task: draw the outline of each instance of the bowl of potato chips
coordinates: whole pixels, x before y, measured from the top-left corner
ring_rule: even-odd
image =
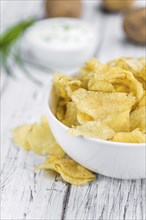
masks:
[[[143,58],[138,59],[128,58],[120,58],[104,64],[93,58],[85,63],[85,64],[80,70],[78,74],[71,76],[67,76],[61,73],[56,73],[53,78],[49,91],[49,99],[47,96],[47,110],[50,127],[57,141],[67,154],[76,161],[85,167],[97,173],[116,178],[127,179],[134,179],[145,178],[146,174],[145,170],[146,132],[146,60]]]

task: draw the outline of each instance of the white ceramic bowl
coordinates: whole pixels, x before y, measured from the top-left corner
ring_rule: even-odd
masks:
[[[60,122],[54,115],[55,109],[55,104],[56,106],[55,100],[53,96],[52,88],[50,86],[49,91],[49,96],[47,96],[47,113],[51,129],[56,139],[65,152],[72,158],[79,163],[85,167],[97,173],[110,177],[124,179],[138,179],[146,177],[146,144],[141,144],[119,143],[113,142],[96,139],[88,138],[80,136],[76,137],[72,137],[67,134],[69,128]]]
[[[94,53],[96,48],[97,36],[92,24],[83,20],[74,18],[52,18],[50,19],[46,19],[38,22],[28,29],[28,30],[25,35],[25,46],[31,53],[40,63],[53,69],[54,70],[59,70],[72,69],[76,68],[80,66],[87,60],[94,56]],[[82,27],[88,30],[81,39],[82,39],[80,43],[78,42],[74,42],[72,46],[68,44],[68,46],[64,45],[65,46],[56,46],[51,43],[46,44],[48,43],[41,39],[44,37],[45,30],[50,27],[49,26],[50,24],[54,24],[57,22],[61,22],[58,24],[62,25],[67,23],[69,25],[73,25],[79,29]],[[90,41],[86,42],[86,40],[84,43],[84,38],[85,40],[87,33],[89,36]],[[43,35],[40,35],[42,31]],[[75,37],[73,32],[71,36],[73,35]]]

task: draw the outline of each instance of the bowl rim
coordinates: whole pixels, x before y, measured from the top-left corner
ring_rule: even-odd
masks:
[[[92,31],[94,38],[94,44],[96,44],[96,32],[93,27],[92,23],[89,22],[85,20],[77,18],[63,17],[56,17],[54,18],[46,18],[42,20],[36,22],[29,28],[28,29],[25,34],[25,38],[30,41],[33,45],[37,45],[37,47],[41,46],[40,47],[46,50],[46,49],[52,51],[50,50],[57,51],[67,51],[65,52],[72,51],[77,51],[77,52],[81,50],[82,49],[88,49],[86,48],[90,46],[88,44],[86,45],[80,46],[78,45],[77,47],[67,48],[63,47],[61,48],[55,47],[57,48],[51,47],[47,44],[37,40],[32,37],[32,35],[31,31],[38,29],[42,24],[49,23],[52,21],[60,21],[67,20],[71,22],[79,22],[80,24],[84,24]]]
[[[90,141],[97,142],[95,143],[107,144],[111,146],[112,144],[112,146],[116,146],[116,145],[120,146],[124,148],[125,147],[145,147],[146,149],[146,143],[135,143],[119,142],[115,142],[107,140],[97,139],[99,138],[93,138],[87,137],[80,135],[81,136],[76,136],[74,137],[79,137],[87,140]],[[48,90],[47,97],[47,109],[51,118],[64,129],[65,129],[67,132],[70,128],[65,125],[56,118],[52,111],[50,107],[49,101],[50,101],[52,86],[53,86],[52,79],[51,80],[51,81],[47,87],[47,92]]]

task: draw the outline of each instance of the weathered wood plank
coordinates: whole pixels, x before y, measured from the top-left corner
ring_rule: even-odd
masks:
[[[72,187],[70,193],[69,201],[66,210],[65,219],[94,219],[92,220],[98,219],[103,220],[107,219],[110,220],[124,220],[122,219],[131,220],[144,220],[146,216],[145,215],[146,210],[145,206],[146,180],[134,180],[136,181],[128,180],[118,180],[98,175],[97,180],[89,185],[81,187]]]
[[[11,81],[9,84],[9,87],[2,96],[2,106],[3,104],[2,113],[3,117],[2,122],[2,150],[1,148],[2,158],[1,188],[2,192],[2,219],[60,219],[63,214],[62,211],[64,207],[64,202],[66,193],[68,189],[68,185],[59,179],[58,176],[45,172],[33,172],[34,167],[42,163],[44,158],[35,155],[31,152],[25,152],[22,150],[15,147],[11,140],[10,129],[15,126],[22,123],[30,123],[30,121],[33,121],[40,117],[45,112],[43,107],[45,103],[43,87],[40,88],[24,80],[25,81],[19,83]]]

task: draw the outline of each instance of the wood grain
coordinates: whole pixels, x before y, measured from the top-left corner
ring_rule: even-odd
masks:
[[[135,181],[129,180],[118,180],[98,175],[97,180],[93,183],[89,185],[82,187],[76,187],[72,186],[68,203],[65,216],[65,219],[99,219],[103,220],[107,219],[110,220],[137,219],[135,220],[145,219],[145,180],[139,180]]]
[[[3,94],[2,98],[2,102],[4,107],[2,110],[3,115],[7,115],[3,120],[2,127],[3,145],[6,148],[2,148],[2,168],[1,177],[2,207],[2,219],[55,219],[53,218],[61,219],[64,202],[65,196],[68,189],[68,184],[64,183],[58,176],[45,172],[33,172],[34,167],[40,164],[44,161],[44,158],[35,155],[31,152],[26,152],[18,148],[12,143],[10,135],[10,128],[14,127],[19,123],[26,123],[31,120],[32,122],[38,113],[40,117],[43,113],[42,108],[44,100],[43,93],[43,88],[33,87],[33,91],[32,88],[33,85],[28,83],[28,81],[19,82],[19,84],[16,82],[10,81],[9,85],[9,89]],[[27,87],[22,86],[27,82]],[[35,112],[37,108],[37,114]]]
[[[46,113],[46,107],[45,102],[47,85],[51,79],[51,75],[49,70],[44,72],[30,65],[27,65],[29,73],[38,80],[41,81],[41,85],[34,84],[28,75],[24,75],[23,71],[15,65],[13,68],[16,78],[15,80],[8,77],[2,73],[1,94],[1,102],[2,106],[1,111],[2,118],[1,125],[1,193],[2,205],[1,220],[20,220],[24,219],[33,220],[45,220],[43,219],[54,220],[105,220],[146,220],[145,200],[146,196],[146,180],[118,180],[98,175],[94,182],[80,187],[70,185],[66,183],[57,175],[51,172],[37,171],[35,174],[33,171],[34,167],[42,163],[44,158],[36,155],[31,152],[26,152],[16,147],[11,140],[11,129],[19,124],[30,123],[39,119],[41,115]],[[145,48],[134,45],[126,41],[121,27],[122,17],[118,14],[114,15],[104,14],[97,8],[89,5],[86,0],[83,18],[91,22],[94,26],[97,32],[97,43],[96,56],[100,60],[105,62],[118,56],[135,56],[137,57],[145,55]],[[5,6],[10,3],[13,8],[13,14],[14,16],[17,9],[16,17],[13,18],[13,22],[27,15],[25,8],[20,4],[27,5],[27,9],[31,8],[28,12],[30,13],[36,1],[23,1],[17,4],[17,1],[8,1],[4,3],[4,9],[3,13],[5,18],[9,21],[6,26],[10,24],[11,15],[9,17],[10,9]],[[21,7],[21,17],[18,13]]]

